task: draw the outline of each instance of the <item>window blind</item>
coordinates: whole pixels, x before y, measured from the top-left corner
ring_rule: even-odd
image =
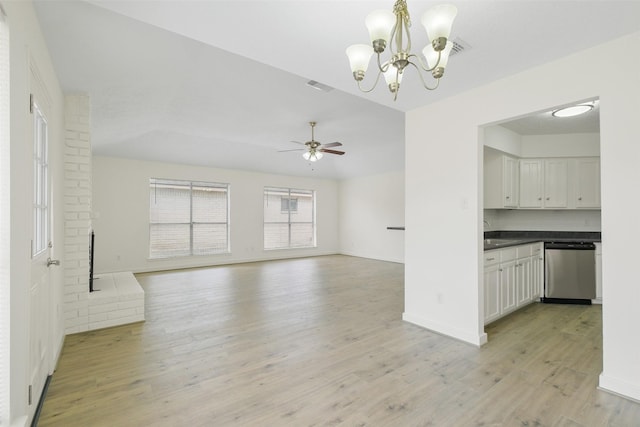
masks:
[[[229,188],[227,184],[174,180],[150,179],[150,258],[163,258],[196,255],[207,255],[229,252],[229,209],[228,198]]]
[[[264,249],[277,249],[311,247],[316,247],[315,200],[315,192],[311,190],[304,190],[283,188],[268,187],[264,188]]]

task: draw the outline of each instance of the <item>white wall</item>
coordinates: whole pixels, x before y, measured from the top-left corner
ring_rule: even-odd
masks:
[[[48,121],[50,154],[49,164],[52,184],[53,244],[52,257],[60,257],[64,248],[62,204],[62,163],[64,130],[63,125],[63,98],[31,1],[3,1],[3,7],[7,14],[10,28],[11,118],[11,130],[10,220],[11,224],[10,283],[11,320],[10,331],[10,424],[15,425],[24,425],[30,421],[36,406],[27,404],[28,384],[29,336],[28,332],[29,316],[28,296],[31,279],[30,243],[32,234],[32,199],[33,195],[31,127],[33,118],[29,113],[30,75],[29,66],[34,63],[51,99]],[[61,347],[63,336],[62,305],[62,269],[52,269],[50,288],[51,330],[52,360],[56,357]]]
[[[523,136],[516,133],[499,125],[495,125],[493,126],[488,126],[484,128],[484,140],[486,146],[512,155],[516,157],[521,157],[522,153],[522,144]]]
[[[600,157],[600,133],[578,133],[576,134],[540,135],[528,135],[522,136],[521,153],[520,157],[526,158],[545,157]]]
[[[404,171],[400,171],[378,175],[355,178],[341,181],[339,187],[339,226],[340,252],[349,255],[395,262],[404,262],[404,239],[405,231],[393,230],[386,230],[387,226],[404,226]]]
[[[338,185],[336,181],[264,174],[235,170],[229,170],[93,156],[93,225],[95,233],[95,272],[133,271],[137,272],[223,264],[261,260],[333,254],[338,253]],[[231,254],[149,260],[149,178],[163,178],[230,183],[230,204]],[[265,186],[315,190],[317,203],[317,248],[310,248],[263,251],[263,192]]]
[[[484,219],[489,222],[490,228],[485,227],[485,231],[496,230],[551,231],[601,231],[601,210],[533,210],[515,209],[511,210],[503,209],[488,209],[484,211]]]
[[[406,144],[406,226],[411,232],[406,234],[405,257],[405,319],[445,334],[476,344],[484,342],[482,291],[482,166],[480,126],[584,99],[600,98],[601,114],[602,231],[603,235],[603,307],[603,370],[600,387],[640,400],[640,342],[636,339],[640,316],[637,304],[640,299],[640,287],[633,278],[638,274],[635,268],[637,254],[629,245],[640,239],[640,227],[636,226],[640,201],[621,190],[640,180],[640,145],[638,141],[637,113],[640,109],[640,51],[636,48],[640,42],[640,32],[630,35],[407,113]],[[593,58],[608,57],[608,69],[615,70],[615,78],[602,78],[600,69],[593,67]]]

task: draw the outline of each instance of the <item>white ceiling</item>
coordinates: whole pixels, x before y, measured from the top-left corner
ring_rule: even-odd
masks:
[[[404,112],[640,29],[640,1],[456,1],[459,11],[451,37],[464,40],[471,48],[452,57],[439,89],[433,92],[423,90],[416,75],[406,74],[396,103],[383,85],[367,95],[357,92],[344,51],[347,45],[369,41],[363,19],[372,9],[393,7],[393,1],[310,1],[304,0],[236,1],[85,1],[35,0],[35,6],[64,92],[87,92],[92,98],[92,143],[96,154],[336,179],[400,170],[404,168]],[[304,161],[299,152],[277,152],[296,147],[290,140],[307,141],[310,137],[308,121],[317,121],[316,140],[323,142],[343,141],[344,156],[327,155],[315,164]],[[419,52],[426,42],[426,34],[420,23],[420,14],[437,2],[407,0],[413,20],[413,45]],[[307,86],[309,79],[337,88],[325,94]],[[375,76],[371,70],[366,82]]]

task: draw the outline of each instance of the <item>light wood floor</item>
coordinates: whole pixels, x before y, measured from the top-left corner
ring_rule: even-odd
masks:
[[[40,426],[541,426],[640,426],[640,405],[595,389],[601,369],[601,309],[597,306],[568,306],[535,304],[487,327],[490,343],[479,349],[401,321],[403,306],[403,265],[344,256],[320,257],[137,275],[146,293],[147,322],[68,336],[40,418]]]

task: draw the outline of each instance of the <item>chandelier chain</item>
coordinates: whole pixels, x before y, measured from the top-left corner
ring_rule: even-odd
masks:
[[[406,0],[397,0],[394,6],[394,13],[402,18],[406,27],[409,28],[411,27],[411,21],[406,2]]]

